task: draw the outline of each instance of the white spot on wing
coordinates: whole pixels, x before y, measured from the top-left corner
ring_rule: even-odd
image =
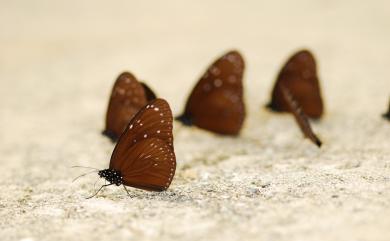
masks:
[[[222,80],[220,79],[215,79],[213,83],[215,87],[218,87],[222,86]]]
[[[210,71],[213,75],[218,76],[220,73],[221,72],[220,69],[215,66],[213,67],[212,68]]]

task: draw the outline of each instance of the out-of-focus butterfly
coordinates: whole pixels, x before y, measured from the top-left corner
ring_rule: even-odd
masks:
[[[390,102],[389,100],[389,105],[387,113],[384,113],[383,116],[385,118],[389,120],[390,120]]]
[[[106,115],[106,125],[103,134],[110,138],[112,141],[116,141],[123,131],[131,119],[142,107],[146,105],[148,101],[155,99],[156,97],[152,90],[145,84],[141,82],[137,81],[134,75],[128,72],[123,72],[116,80],[112,90],[110,98]]]
[[[104,185],[91,197],[96,195],[103,187],[113,185],[119,186],[123,185],[126,190],[126,186],[152,191],[164,191],[170,186],[176,169],[176,159],[173,146],[172,125],[173,119],[171,110],[168,103],[162,99],[156,99],[151,101],[138,112],[130,122],[120,137],[112,154],[108,169],[100,170],[97,174],[109,183]]]
[[[272,92],[272,97],[271,101],[267,106],[273,110],[282,112],[291,110],[282,92],[281,85],[284,85],[294,97],[297,103],[301,106],[302,110],[308,117],[315,118],[320,118],[323,113],[323,103],[320,91],[319,80],[317,76],[317,72],[316,63],[313,55],[307,50],[302,50],[293,55],[287,62],[281,70],[277,78],[276,83]]]
[[[245,65],[242,57],[240,53],[236,51],[230,51],[214,62],[207,70],[195,86],[187,101],[184,112],[180,117],[175,118],[186,125],[194,125],[207,130],[221,134],[232,135],[238,135],[242,127],[245,117],[245,107],[243,97],[243,86],[242,82]]]

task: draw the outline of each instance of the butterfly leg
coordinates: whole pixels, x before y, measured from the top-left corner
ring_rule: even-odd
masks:
[[[112,184],[107,184],[103,185],[99,188],[97,192],[91,196],[86,198],[87,199],[89,199],[97,195],[102,189],[103,188],[107,186],[114,185]]]
[[[129,197],[132,197],[129,192],[125,185],[122,185],[127,193]]]

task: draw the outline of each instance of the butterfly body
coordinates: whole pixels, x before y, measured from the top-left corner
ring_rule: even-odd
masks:
[[[183,114],[176,118],[186,125],[195,125],[201,128],[221,134],[230,135],[237,135],[241,129],[245,118],[245,107],[243,99],[243,86],[242,82],[244,67],[244,60],[238,51],[230,51],[215,61],[197,83],[189,97]]]

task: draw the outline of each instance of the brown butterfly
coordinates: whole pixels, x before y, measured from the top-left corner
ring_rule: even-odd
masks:
[[[385,118],[389,120],[390,120],[390,102],[389,100],[389,105],[387,113],[384,113],[383,116]]]
[[[126,186],[152,191],[164,191],[170,186],[176,169],[176,159],[173,146],[172,125],[173,119],[171,110],[168,103],[162,99],[155,99],[150,102],[139,111],[130,122],[120,137],[111,157],[109,168],[99,171],[98,175],[109,183],[102,186],[92,197],[96,195],[103,187],[113,185],[119,186],[123,185],[126,190]]]
[[[107,111],[106,116],[106,126],[103,134],[110,138],[113,142],[120,136],[127,125],[131,119],[142,107],[146,105],[148,101],[156,98],[156,97],[152,90],[145,84],[137,81],[134,75],[128,72],[123,72],[117,79],[113,87]]]
[[[270,108],[275,111],[280,111],[282,112],[290,110],[289,106],[284,97],[280,86],[283,84],[291,93],[302,108],[303,112],[308,116],[312,118],[320,118],[323,113],[323,103],[321,95],[315,60],[312,54],[307,50],[302,50],[293,55],[287,62],[279,73],[276,83],[272,92],[272,99],[268,106]]]
[[[240,53],[236,51],[230,51],[215,61],[197,83],[187,101],[185,108],[184,113],[176,119],[187,125],[195,125],[201,128],[221,134],[232,135],[238,135],[245,119],[245,107],[243,97],[243,86],[242,82],[245,65],[242,57]]]

